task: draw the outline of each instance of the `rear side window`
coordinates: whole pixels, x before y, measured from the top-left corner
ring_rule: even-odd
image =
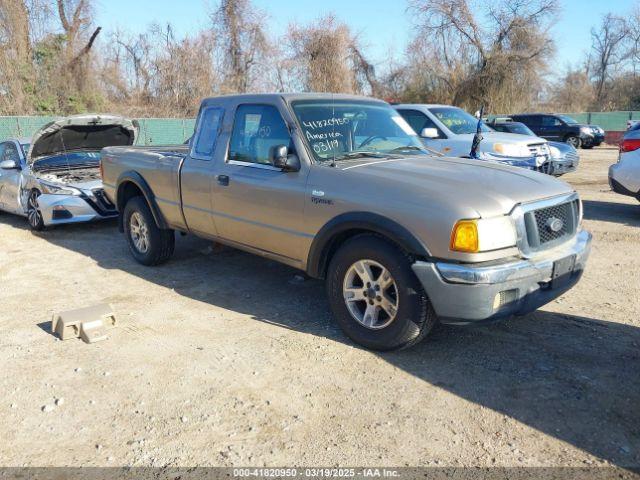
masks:
[[[228,160],[235,161],[271,165],[271,153],[274,147],[283,145],[292,150],[291,137],[286,124],[277,108],[271,105],[257,105],[246,104],[237,107],[229,149]]]
[[[561,120],[556,117],[552,116],[543,116],[542,119],[541,125],[545,127],[549,127],[562,126],[563,124]]]
[[[537,120],[535,116],[525,115],[515,115],[511,117],[514,121],[523,123],[526,125],[531,126],[535,126],[539,125],[539,121]]]
[[[419,136],[424,128],[435,128],[438,132],[439,138],[445,138],[444,134],[438,127],[428,116],[421,112],[414,110],[398,110],[399,113]]]
[[[206,160],[210,160],[213,154],[220,126],[223,116],[223,109],[216,107],[206,107],[201,114],[197,130],[192,149],[192,157]]]

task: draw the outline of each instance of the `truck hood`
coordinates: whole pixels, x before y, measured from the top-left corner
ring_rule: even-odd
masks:
[[[84,114],[62,118],[47,124],[35,133],[31,141],[31,145],[27,160],[30,165],[35,164],[38,160],[49,156],[77,150],[99,150],[108,146],[126,146],[133,145],[137,137],[138,129],[137,121],[111,115]]]
[[[530,202],[570,193],[574,190],[567,184],[548,175],[520,168],[500,164],[496,162],[447,157],[418,156],[375,161],[345,167],[355,174],[374,177],[371,183],[379,185],[383,188],[394,188],[400,197],[407,197],[407,203],[423,202],[425,191],[441,200],[459,205],[465,205],[475,210],[480,217],[490,217],[509,213],[517,204]]]

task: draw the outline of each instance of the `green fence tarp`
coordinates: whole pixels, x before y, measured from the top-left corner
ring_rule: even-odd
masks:
[[[147,118],[143,119],[139,119],[140,129],[137,142],[138,145],[167,145],[184,143],[192,134],[194,130],[195,123],[195,119],[164,119]],[[9,138],[31,138],[34,133],[44,125],[54,120],[57,117],[31,116],[9,117],[5,116],[0,118],[0,141]]]
[[[167,145],[184,143],[193,133],[195,125],[195,119],[150,118],[138,119],[140,126],[140,130],[137,145]],[[47,123],[53,121],[56,117],[36,116],[20,116],[16,117],[0,116],[0,141],[9,138],[29,138],[41,127]],[[617,111],[615,112],[600,112],[566,113],[578,122],[598,125],[606,131],[626,131],[628,119],[640,120],[640,111]],[[497,115],[503,117],[509,115]]]

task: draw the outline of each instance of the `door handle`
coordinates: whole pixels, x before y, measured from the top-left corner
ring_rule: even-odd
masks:
[[[219,185],[224,186],[228,186],[229,184],[229,176],[225,175],[217,175],[217,181]]]

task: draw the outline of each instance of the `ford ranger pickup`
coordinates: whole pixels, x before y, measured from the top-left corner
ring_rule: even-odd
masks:
[[[430,155],[408,123],[388,103],[364,97],[328,94],[262,94],[226,96],[206,99],[201,104],[193,136],[188,145],[169,147],[111,147],[103,149],[101,166],[105,193],[120,212],[120,225],[134,259],[151,266],[167,261],[174,251],[174,231],[189,233],[272,259],[306,272],[310,277],[325,279],[329,305],[336,320],[352,340],[371,349],[386,350],[411,346],[427,335],[436,322],[467,324],[529,313],[569,290],[581,277],[590,249],[591,235],[581,228],[582,206],[576,192],[566,183],[537,172],[495,163]]]

